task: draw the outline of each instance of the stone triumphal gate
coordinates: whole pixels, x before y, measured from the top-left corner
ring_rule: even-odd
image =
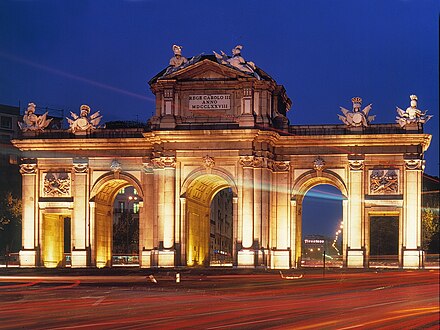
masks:
[[[196,56],[188,59],[183,57],[178,46],[174,46],[174,55],[168,67],[153,78],[149,83],[156,98],[156,111],[146,128],[109,129],[99,127],[100,115],[84,105],[79,115],[71,113],[69,130],[46,130],[47,118],[34,115],[35,105],[31,104],[21,124],[22,137],[12,142],[23,154],[21,168],[23,187],[23,233],[20,263],[22,267],[63,267],[65,236],[70,234],[71,267],[111,267],[113,206],[116,194],[125,186],[134,186],[141,200],[139,218],[139,258],[141,267],[160,267],[209,265],[210,245],[210,203],[218,192],[226,188],[232,193],[232,263],[238,267],[292,268],[300,266],[301,248],[302,202],[307,191],[318,184],[329,184],[339,189],[343,196],[343,260],[346,267],[368,267],[370,254],[370,219],[375,216],[392,216],[398,219],[398,254],[400,266],[411,268],[419,268],[421,255],[421,203],[423,155],[430,143],[430,135],[423,133],[422,124],[430,118],[418,109],[416,95],[411,96],[411,106],[404,110],[398,109],[398,121],[393,124],[371,124],[370,105],[362,109],[360,98],[352,98],[353,110],[342,109],[340,125],[290,126],[286,116],[291,104],[284,88],[251,62],[246,62],[240,53],[241,45],[234,48],[232,57],[222,54]],[[65,228],[64,218],[70,218],[70,229]]]

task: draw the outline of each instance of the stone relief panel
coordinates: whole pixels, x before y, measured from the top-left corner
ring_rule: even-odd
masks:
[[[47,172],[43,174],[43,197],[71,197],[71,180],[70,173],[64,172]]]
[[[369,171],[369,194],[374,195],[395,194],[399,194],[399,169],[374,169]]]

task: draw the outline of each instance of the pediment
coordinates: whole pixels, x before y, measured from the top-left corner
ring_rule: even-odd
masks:
[[[192,80],[227,80],[236,79],[240,77],[245,78],[256,79],[252,76],[235,69],[212,61],[208,59],[205,59],[201,61],[184,68],[160,78],[161,79]]]

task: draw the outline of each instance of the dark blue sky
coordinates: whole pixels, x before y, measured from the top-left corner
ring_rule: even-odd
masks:
[[[152,1],[132,0],[80,1],[14,1],[2,0],[0,4],[0,103],[25,106],[31,100],[39,106],[77,112],[81,104],[89,104],[93,111],[100,110],[106,120],[148,120],[154,108],[154,99],[146,82],[169,64],[173,44],[183,45],[183,55],[188,57],[202,53],[211,54],[213,50],[229,53],[236,44],[243,44],[242,54],[246,60],[254,62],[285,87],[294,105],[288,115],[292,124],[338,124],[339,105],[351,109],[351,98],[358,95],[364,99],[364,105],[373,103],[371,114],[377,115],[374,123],[394,123],[397,105],[404,109],[409,106],[409,94],[418,94],[420,110],[427,110],[436,117],[425,125],[425,132],[433,135],[431,146],[426,155],[428,174],[439,176],[439,69],[438,18],[440,6],[438,1],[430,0],[306,1]]]

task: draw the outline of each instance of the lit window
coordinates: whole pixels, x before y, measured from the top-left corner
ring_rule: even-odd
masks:
[[[119,191],[119,194],[124,194],[125,192],[125,188],[121,188]]]
[[[133,205],[133,212],[135,213],[139,213],[139,203],[135,202]]]
[[[123,202],[119,202],[119,208],[122,210],[124,210],[125,206],[125,203]]]
[[[134,187],[133,189],[133,194],[136,195],[138,194],[136,189]]]

